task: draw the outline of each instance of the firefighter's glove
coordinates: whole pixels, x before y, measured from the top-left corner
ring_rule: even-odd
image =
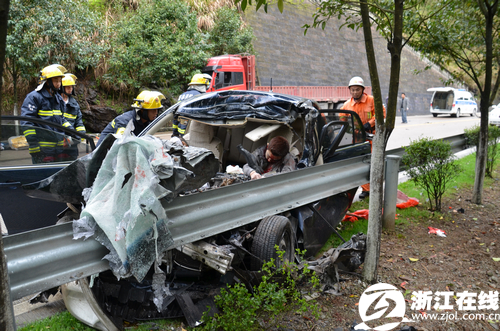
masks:
[[[364,124],[364,127],[365,131],[371,131],[371,126],[369,122],[368,122]]]

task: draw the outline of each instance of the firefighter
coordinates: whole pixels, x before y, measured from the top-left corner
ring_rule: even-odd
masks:
[[[351,98],[345,102],[341,109],[344,110],[351,110],[357,113],[359,116],[366,132],[373,132],[375,127],[375,113],[374,100],[373,96],[369,95],[364,92],[365,87],[364,80],[360,77],[356,76],[351,78],[349,82],[349,89],[351,96]],[[363,199],[369,196],[370,183],[362,185],[362,191],[359,198]],[[345,114],[340,114],[341,118]],[[385,108],[384,110],[384,116],[385,114]]]
[[[162,93],[154,91],[143,91],[136,98],[131,106],[133,109],[128,111],[123,114],[118,116],[106,126],[102,132],[96,146],[99,146],[108,134],[113,134],[122,135],[124,132],[128,123],[132,120],[134,127],[133,132],[136,136],[145,129],[158,115],[159,111],[163,109],[161,102],[165,97]]]
[[[86,129],[82,120],[82,114],[77,100],[73,97],[75,94],[76,76],[67,72],[62,79],[62,90],[60,95],[62,100],[63,118],[70,123],[72,128],[78,132],[86,134]],[[71,144],[64,149],[68,160],[75,160],[78,156],[78,148],[77,146],[78,140],[73,141],[70,139],[65,140]]]
[[[61,106],[57,94],[61,87],[62,79],[66,70],[63,66],[56,64],[44,67],[40,73],[39,84],[34,91],[30,92],[26,97],[21,108],[21,116],[36,118],[59,124],[65,127],[69,127],[72,125],[66,121],[62,115]],[[62,151],[64,143],[64,133],[50,126],[45,125],[33,122],[21,121],[24,135],[29,144],[29,152],[32,158],[33,164],[52,162],[58,161],[58,156]]]
[[[183,93],[179,96],[178,101],[183,101],[195,96],[206,92],[210,84],[212,77],[207,74],[195,74],[192,78],[188,88],[186,92]],[[178,136],[182,137],[185,133],[187,127],[188,121],[184,120],[180,121],[176,116],[173,121],[173,131],[172,136]]]

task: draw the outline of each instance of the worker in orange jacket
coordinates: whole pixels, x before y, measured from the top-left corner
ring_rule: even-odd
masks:
[[[358,114],[366,132],[375,133],[375,113],[374,100],[373,96],[369,95],[364,92],[365,87],[364,80],[360,77],[357,76],[352,78],[349,83],[349,90],[352,97],[340,108],[343,110],[352,110]],[[359,197],[363,199],[369,196],[370,185],[369,184],[362,185],[362,191]],[[385,116],[385,106],[384,108],[384,118]]]

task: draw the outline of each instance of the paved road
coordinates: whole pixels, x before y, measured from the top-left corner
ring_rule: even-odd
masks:
[[[386,149],[389,150],[409,145],[410,141],[418,139],[421,137],[430,137],[434,139],[442,138],[463,133],[465,128],[470,128],[480,123],[480,118],[477,117],[463,116],[459,118],[454,118],[447,116],[439,116],[435,118],[430,115],[409,116],[407,125],[401,122],[401,117],[396,117],[396,121],[395,128],[390,137]]]

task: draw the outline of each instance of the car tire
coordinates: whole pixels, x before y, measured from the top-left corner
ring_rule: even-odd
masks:
[[[252,254],[256,256],[252,258],[251,266],[252,270],[261,270],[264,261],[268,261],[272,258],[274,259],[277,266],[281,264],[281,261],[278,261],[278,256],[275,245],[278,245],[280,250],[285,252],[283,257],[284,261],[293,261],[295,254],[295,237],[290,220],[283,216],[276,216],[265,217],[260,223],[256,231],[253,241],[251,249]]]
[[[460,109],[458,109],[456,113],[457,114],[451,115],[454,117],[459,118],[460,116]]]
[[[432,117],[437,117],[439,115],[435,113],[431,114],[434,116]]]

